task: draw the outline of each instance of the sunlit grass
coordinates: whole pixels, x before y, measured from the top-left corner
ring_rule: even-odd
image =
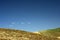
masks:
[[[0,40],[60,40],[60,28],[55,29],[51,29],[43,31],[37,32],[30,32],[19,30],[8,29],[0,28]]]

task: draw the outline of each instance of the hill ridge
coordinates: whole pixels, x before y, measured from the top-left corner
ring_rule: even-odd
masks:
[[[60,40],[58,36],[58,38],[47,36],[46,36],[42,34],[40,33],[42,32],[29,32],[21,30],[9,29],[4,28],[0,28],[0,40]]]

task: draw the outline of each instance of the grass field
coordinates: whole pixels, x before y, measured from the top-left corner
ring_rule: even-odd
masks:
[[[43,31],[38,31],[37,33],[33,32],[30,32],[19,30],[10,29],[0,28],[0,40],[60,40],[60,28],[52,29],[47,30]]]

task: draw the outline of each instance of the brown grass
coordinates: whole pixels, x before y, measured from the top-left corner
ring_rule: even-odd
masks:
[[[45,36],[44,35],[35,33],[29,32],[18,30],[6,29],[4,29],[0,28],[0,40],[60,40],[58,39],[53,37],[53,38]]]

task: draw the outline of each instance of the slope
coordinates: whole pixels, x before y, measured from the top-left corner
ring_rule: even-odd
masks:
[[[35,33],[23,31],[22,30],[18,30],[8,29],[0,28],[0,40],[42,40],[41,36],[42,38],[42,36]]]
[[[60,28],[55,28],[57,29],[50,29],[42,31],[39,31],[39,33],[50,38],[51,37],[52,38],[56,38],[60,39]]]

